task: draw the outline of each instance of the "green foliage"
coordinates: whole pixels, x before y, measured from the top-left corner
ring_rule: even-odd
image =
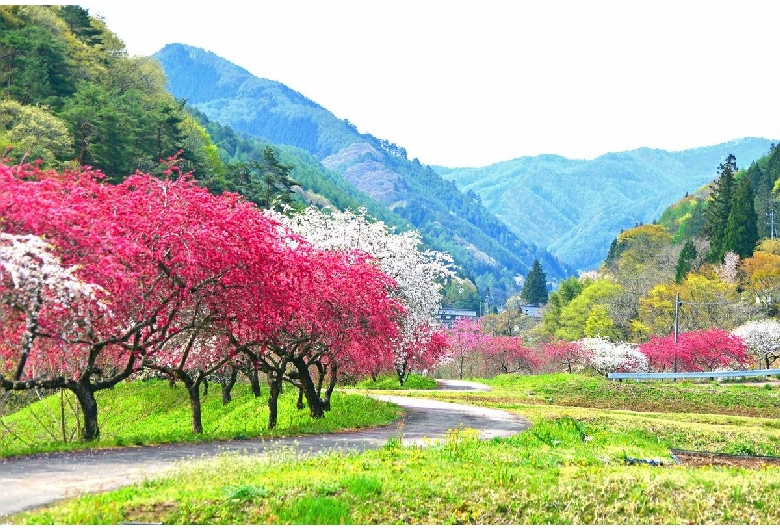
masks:
[[[13,148],[8,155],[13,162],[18,163],[23,159],[30,163],[41,158],[45,166],[56,165],[57,161],[66,159],[72,152],[72,139],[66,124],[46,109],[38,106],[23,105],[13,100],[0,101],[0,147],[10,146]]]
[[[562,325],[561,318],[561,313],[586,287],[592,283],[590,279],[581,280],[575,277],[570,277],[563,281],[560,285],[557,291],[550,293],[548,302],[542,320],[545,337],[553,337]]]
[[[757,217],[760,220],[757,225],[759,238],[772,238],[770,216],[779,213],[777,191],[774,187],[780,178],[780,146],[773,145],[766,156],[751,164],[746,172],[746,176],[752,181],[755,198],[755,209]],[[775,237],[777,232],[775,224]],[[766,218],[767,222],[763,222]]]
[[[586,285],[580,293],[566,304],[561,306],[559,316],[554,320],[553,316],[545,320],[545,329],[550,331],[554,337],[571,341],[578,340],[586,336],[591,332],[599,334],[604,337],[616,337],[614,323],[608,313],[606,307],[612,299],[620,293],[622,287],[614,281],[606,279],[600,279]]]
[[[711,263],[721,263],[726,252],[724,244],[729,215],[732,205],[732,199],[734,192],[735,173],[737,172],[736,159],[733,154],[729,154],[726,160],[718,166],[719,175],[714,183],[705,212],[705,224],[702,230],[702,234],[710,239],[710,249],[706,259]]]
[[[729,214],[724,237],[723,246],[725,252],[733,251],[742,258],[752,256],[758,239],[757,218],[754,206],[754,195],[751,181],[747,176],[743,175],[736,185],[731,208]]]
[[[697,252],[692,240],[686,240],[686,241],[680,253],[676,268],[675,279],[675,283],[681,283],[685,278],[687,274],[691,269],[693,260],[697,257]]]
[[[442,306],[460,309],[472,310],[478,312],[481,304],[479,293],[475,284],[469,279],[453,280],[448,282],[444,287],[443,294]]]
[[[546,276],[539,260],[534,260],[532,267],[527,276],[520,296],[530,304],[537,305],[546,303],[548,299],[548,294],[546,284]]]
[[[116,182],[138,170],[157,174],[161,169],[160,161],[181,153],[179,157],[185,170],[198,168],[200,178],[217,178],[221,169],[214,157],[213,144],[199,130],[197,139],[185,129],[187,118],[182,102],[177,102],[165,89],[165,77],[159,64],[150,58],[128,57],[122,43],[103,23],[78,6],[3,6],[0,21],[0,98],[5,100],[0,116],[0,151],[12,144],[11,159],[18,162],[28,151],[28,162],[40,157],[48,166],[88,165],[101,170]]]

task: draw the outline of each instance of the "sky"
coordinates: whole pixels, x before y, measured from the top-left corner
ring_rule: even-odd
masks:
[[[255,75],[283,83],[366,132],[399,145],[425,164],[452,167],[476,167],[525,156],[548,154],[590,159],[605,153],[644,147],[678,150],[711,145],[748,136],[780,139],[780,78],[776,75],[780,2],[751,0],[713,1],[686,0],[641,2],[448,0],[277,1],[141,2],[88,1],[78,4],[101,17],[126,45],[130,55],[151,55],[169,43],[182,43],[209,50]]]

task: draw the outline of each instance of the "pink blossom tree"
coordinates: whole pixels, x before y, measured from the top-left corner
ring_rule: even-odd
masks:
[[[448,332],[449,338],[449,348],[446,355],[447,361],[456,364],[458,372],[459,378],[463,379],[467,361],[471,358],[477,358],[483,351],[489,341],[490,336],[483,332],[480,321],[472,319],[459,319]]]

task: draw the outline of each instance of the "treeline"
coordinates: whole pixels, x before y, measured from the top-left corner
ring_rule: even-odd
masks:
[[[665,211],[658,224],[643,225],[621,232],[613,241],[606,259],[599,271],[567,279],[551,295],[542,323],[533,330],[539,340],[559,339],[576,340],[586,337],[601,337],[636,343],[678,332],[714,328],[732,330],[750,321],[776,317],[780,308],[780,241],[770,233],[780,185],[780,147],[773,146],[769,153],[745,170],[738,170],[735,157],[730,154],[719,167],[717,178],[704,189],[683,199]]]

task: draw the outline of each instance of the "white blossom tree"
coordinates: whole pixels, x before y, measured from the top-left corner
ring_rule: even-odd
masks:
[[[23,318],[24,324],[19,343],[19,359],[14,379],[19,380],[32,350],[35,339],[43,334],[55,334],[56,330],[42,330],[41,313],[45,310],[63,310],[76,314],[79,300],[93,300],[102,289],[96,285],[83,282],[75,274],[77,267],[64,268],[48,243],[39,236],[31,235],[16,235],[0,233],[0,301]]]
[[[732,334],[742,338],[748,346],[750,350],[768,370],[775,360],[780,359],[780,322],[773,319],[762,319],[764,320],[749,321],[735,329]]]
[[[396,233],[380,221],[371,222],[366,218],[365,209],[356,214],[351,212],[324,211],[311,207],[291,218],[277,214],[276,218],[317,247],[325,249],[358,249],[376,258],[379,268],[395,280],[397,286],[392,295],[405,309],[402,325],[403,333],[400,341],[395,347],[394,366],[402,385],[412,369],[419,368],[424,369],[432,361],[427,347],[433,335],[440,327],[437,316],[442,300],[442,280],[455,277],[452,258],[447,254],[430,250],[422,250],[422,239],[418,231]]]
[[[644,354],[631,345],[623,342],[613,343],[608,339],[597,337],[587,337],[578,341],[580,345],[582,354],[588,365],[600,374],[605,375],[611,372],[646,372],[648,368],[648,359]]]
[[[738,280],[740,257],[734,252],[730,251],[725,254],[723,264],[715,267],[715,270],[722,281],[732,284],[736,284]]]

